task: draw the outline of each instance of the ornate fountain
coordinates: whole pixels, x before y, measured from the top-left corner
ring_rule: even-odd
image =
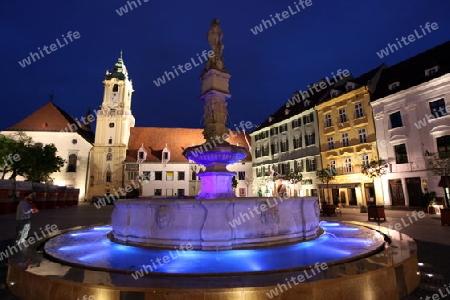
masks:
[[[227,166],[246,158],[247,150],[243,147],[229,144],[226,140],[229,133],[227,126],[227,102],[231,97],[229,90],[229,80],[231,76],[224,66],[223,54],[224,46],[222,42],[223,35],[219,20],[213,19],[207,38],[215,56],[209,58],[201,75],[202,91],[200,98],[204,104],[204,144],[188,147],[183,153],[186,158],[207,168],[198,175],[201,181],[201,190],[196,200],[134,200],[118,201],[113,213],[111,239],[115,242],[146,247],[167,248],[175,247],[182,243],[191,243],[195,249],[210,250],[248,248],[262,247],[308,240],[317,237],[319,230],[319,208],[316,198],[295,198],[281,197],[273,199],[259,198],[236,198],[232,188],[232,178],[236,174],[227,170]]]
[[[134,199],[117,201],[112,215],[112,225],[108,225],[71,228],[38,242],[10,258],[7,283],[10,290],[21,298],[42,300],[90,298],[101,299],[155,299],[223,299],[257,299],[272,298],[274,290],[280,289],[282,299],[293,300],[302,296],[314,299],[398,299],[412,292],[418,285],[416,244],[410,237],[392,230],[357,222],[345,223],[322,221],[319,228],[319,212],[317,198],[310,197],[296,198],[235,198],[231,188],[231,178],[234,174],[225,167],[244,158],[247,150],[224,141],[228,131],[226,124],[229,73],[223,66],[222,32],[217,19],[213,21],[207,38],[216,56],[208,61],[201,77],[205,115],[204,144],[188,148],[184,153],[187,158],[205,166],[206,170],[199,175],[202,182],[201,192],[197,199],[186,200],[160,199],[144,200]],[[385,247],[385,240],[388,233],[393,247]],[[290,290],[283,294],[282,286],[288,285]],[[295,277],[299,282],[288,283]]]

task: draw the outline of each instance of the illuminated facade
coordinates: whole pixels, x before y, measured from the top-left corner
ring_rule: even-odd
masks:
[[[371,103],[374,112],[379,154],[381,159],[385,160],[389,165],[389,171],[383,178],[385,205],[412,206],[421,206],[421,196],[426,190],[436,192],[438,199],[444,199],[444,191],[443,186],[439,184],[442,179],[431,172],[428,162],[432,153],[450,153],[450,63],[448,59],[448,54],[450,50],[450,42],[441,45],[395,65],[383,71],[381,78]]]
[[[320,139],[320,152],[323,168],[334,168],[337,172],[334,180],[329,182],[328,187],[324,184],[320,184],[321,190],[321,199],[329,203],[338,202],[349,205],[364,205],[376,200],[381,203],[381,185],[375,186],[373,180],[362,174],[362,167],[369,162],[378,158],[375,129],[370,101],[370,94],[375,88],[384,65],[383,65],[355,79],[350,78],[344,83],[336,86],[329,90],[328,95],[316,107],[318,118],[318,127]]]

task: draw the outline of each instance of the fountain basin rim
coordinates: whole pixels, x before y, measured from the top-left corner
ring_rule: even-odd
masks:
[[[224,277],[235,276],[258,275],[262,275],[279,274],[306,270],[310,270],[311,266],[298,266],[300,267],[284,268],[271,270],[257,271],[232,272],[210,273],[175,273],[159,272],[153,271],[144,275],[143,277],[161,276],[166,277]],[[66,261],[52,256],[44,250],[44,255],[48,260],[59,263],[61,264],[94,271],[99,271],[124,274],[131,274],[137,272],[134,270],[119,270],[115,269],[91,266]],[[323,261],[319,263],[326,263],[327,268],[337,265],[348,263],[363,259],[381,253],[389,248],[385,242],[375,249],[360,255],[354,256],[350,258],[338,260],[333,262],[327,262]],[[79,226],[59,231],[55,234],[41,242],[41,247],[52,238],[58,235],[69,232],[94,227],[98,227],[99,225],[92,225],[88,226]],[[373,227],[367,226],[367,224],[356,224],[359,222],[349,221],[341,221],[337,223],[350,224],[354,226],[367,228],[367,229],[379,232],[381,234],[386,238],[387,235]],[[272,247],[282,247],[286,245],[276,245]],[[217,252],[229,251],[233,251],[231,250],[220,250]],[[103,223],[104,226],[111,225]],[[191,250],[194,251],[202,251],[200,250]],[[153,249],[149,249],[150,252]]]

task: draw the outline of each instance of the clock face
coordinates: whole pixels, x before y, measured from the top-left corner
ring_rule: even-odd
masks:
[[[113,101],[117,101],[118,99],[119,94],[116,92],[112,92],[110,96],[110,99]]]

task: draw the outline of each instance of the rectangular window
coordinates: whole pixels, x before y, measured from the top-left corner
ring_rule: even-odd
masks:
[[[431,114],[436,118],[438,118],[447,115],[448,112],[446,110],[445,103],[444,99],[440,99],[429,103],[430,107]]]
[[[349,137],[347,132],[343,132],[345,133],[342,133],[342,146],[345,147],[349,146],[350,145],[349,142]]]
[[[345,158],[345,170],[347,173],[351,173],[352,171],[352,165],[351,158]]]
[[[303,124],[305,124],[312,123],[314,120],[314,113],[310,113],[309,115],[303,116]]]
[[[245,180],[245,171],[239,171],[238,174],[238,179],[241,180]]]
[[[144,171],[142,176],[142,180],[144,181],[148,181],[151,179],[150,175],[151,177],[151,172],[149,171]]]
[[[131,172],[127,172],[128,174],[128,176],[127,177],[129,181],[133,180],[137,180],[139,174],[137,173],[139,172],[132,171]]]
[[[364,116],[364,112],[363,110],[362,103],[360,102],[355,104],[355,114],[356,118],[360,118]]]
[[[316,171],[316,167],[315,160],[314,158],[310,159],[306,159],[306,170],[307,172]]]
[[[287,140],[283,140],[282,142],[281,140],[280,147],[281,152],[285,152],[289,151],[288,142]]]
[[[301,136],[295,136],[293,139],[293,143],[294,149],[301,148],[302,146],[302,141]]]
[[[300,120],[296,119],[292,121],[292,128],[295,128],[299,127],[299,121]]]
[[[332,137],[327,137],[328,149],[329,150],[330,150],[334,149],[334,138]]]
[[[396,158],[396,162],[397,164],[401,164],[408,163],[408,159],[406,145],[404,144],[399,144],[401,145],[394,146],[395,154]]]
[[[256,168],[256,177],[261,177],[262,175],[261,169],[260,168]]]
[[[336,169],[336,161],[334,160],[330,160],[329,162],[330,168],[335,169]]]
[[[366,143],[367,141],[366,130],[363,128],[359,129],[358,128],[358,132],[360,143]]]
[[[311,134],[306,135],[305,144],[307,146],[314,145],[315,143],[315,133],[311,133]]]
[[[271,148],[272,154],[278,153],[279,151],[278,143],[277,142],[273,142],[275,143],[271,144]]]
[[[112,182],[112,175],[110,171],[108,171],[107,170],[106,175],[105,181],[108,182]]]
[[[368,166],[369,164],[369,156],[364,154],[363,156],[362,154],[362,166]]]
[[[325,117],[326,123],[325,127],[331,127],[332,125],[332,123],[331,114],[327,114]]]
[[[449,155],[450,155],[450,135],[445,135],[447,136],[440,137],[436,139],[437,141],[437,145],[438,151],[440,158],[444,158]]]
[[[391,129],[392,128],[404,127],[403,126],[402,119],[400,111],[390,114]]]
[[[192,181],[196,181],[197,179],[197,173],[194,171],[192,171],[191,175],[191,179]]]
[[[183,189],[177,189],[177,196],[180,197],[184,197],[185,193],[185,190]]]
[[[185,172],[183,171],[178,171],[178,180],[180,181],[184,181],[185,179]]]
[[[155,171],[155,180],[162,181],[162,171]]]
[[[255,151],[255,157],[257,158],[261,157],[261,149],[260,148],[256,148]]]
[[[269,147],[267,144],[263,146],[262,151],[262,156],[268,156],[269,154]]]
[[[345,109],[339,109],[339,115],[340,123],[342,123],[347,122],[346,111]]]
[[[162,189],[154,189],[154,195],[157,196],[162,196]]]
[[[169,181],[173,181],[174,179],[174,172],[172,171],[167,171],[166,174],[166,180]]]

